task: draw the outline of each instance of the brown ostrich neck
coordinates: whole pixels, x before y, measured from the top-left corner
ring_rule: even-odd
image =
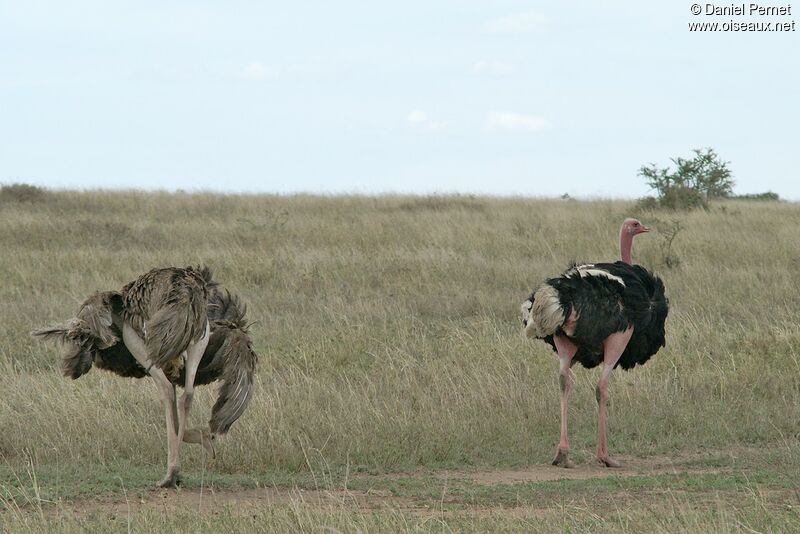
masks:
[[[632,251],[633,235],[628,231],[624,225],[623,226],[620,231],[620,253],[622,261],[628,264],[632,264],[632,259],[631,255]]]

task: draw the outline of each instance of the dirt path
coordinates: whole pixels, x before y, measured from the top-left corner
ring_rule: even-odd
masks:
[[[387,509],[430,514],[432,499],[398,496],[386,488],[388,480],[406,478],[426,477],[463,484],[464,480],[480,486],[510,485],[532,482],[646,476],[688,473],[727,473],[729,468],[714,468],[691,465],[703,457],[676,457],[653,457],[645,458],[619,457],[625,467],[614,469],[605,468],[593,463],[581,463],[571,470],[548,465],[537,465],[518,469],[425,471],[376,476],[376,487],[381,489],[361,491],[343,489],[325,490],[311,490],[268,487],[218,490],[212,487],[196,488],[182,488],[176,491],[154,490],[122,498],[85,499],[60,502],[56,508],[60,514],[83,514],[92,512],[115,515],[124,515],[138,510],[149,509],[169,513],[176,510],[198,510],[205,514],[225,511],[236,514],[246,514],[254,510],[277,504],[311,505],[323,509],[339,509],[343,507],[364,510],[376,510]],[[442,497],[442,502],[462,504],[457,497]]]
[[[686,460],[695,460],[699,457],[680,456],[639,458],[620,456],[616,458],[623,464],[621,468],[611,468],[603,467],[594,462],[582,463],[571,469],[566,469],[547,464],[517,469],[482,470],[468,471],[447,471],[436,474],[441,477],[465,478],[482,485],[511,484],[530,482],[542,482],[564,480],[584,480],[596,478],[646,476],[687,473],[710,473],[725,472],[723,468],[712,468],[701,466],[687,467]]]

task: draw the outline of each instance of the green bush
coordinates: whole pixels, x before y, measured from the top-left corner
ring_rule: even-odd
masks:
[[[767,192],[750,194],[734,195],[735,200],[756,201],[779,201],[780,199],[779,194],[769,191]]]
[[[727,198],[731,196],[733,184],[732,173],[728,167],[729,162],[721,161],[713,149],[709,148],[704,150],[694,149],[695,156],[691,159],[671,158],[676,169],[660,168],[653,164],[641,167],[638,174],[646,179],[647,184],[657,193],[656,202],[658,206],[673,209],[691,209],[699,207],[707,208],[709,198]]]
[[[706,208],[708,204],[706,195],[694,188],[688,186],[678,185],[667,187],[663,190],[659,199],[660,206],[672,209],[683,209]]]
[[[0,186],[0,201],[5,202],[37,202],[45,199],[48,192],[43,188],[29,184],[19,183]]]

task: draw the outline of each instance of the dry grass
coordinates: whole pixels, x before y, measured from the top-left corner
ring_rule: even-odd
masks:
[[[217,473],[307,472],[352,469],[386,471],[424,466],[501,466],[541,463],[550,458],[558,437],[556,361],[546,345],[523,338],[518,306],[540,280],[561,270],[571,261],[616,259],[618,224],[632,214],[657,227],[676,215],[665,212],[636,212],[633,203],[451,197],[393,197],[237,196],[94,192],[50,192],[35,202],[0,197],[0,322],[0,451],[7,465],[20,472],[27,465],[153,465],[159,472],[166,456],[162,414],[153,385],[94,371],[74,383],[57,375],[58,350],[29,338],[30,329],[71,316],[82,299],[95,290],[117,288],[150,267],[206,263],[248,303],[260,365],[254,402],[221,445],[219,458],[208,468]],[[800,209],[793,203],[729,203],[704,211],[678,214],[685,228],[671,245],[680,265],[669,270],[663,265],[664,247],[657,233],[639,237],[633,258],[663,275],[671,305],[666,348],[644,367],[613,375],[610,440],[611,452],[639,455],[746,445],[796,446],[800,424],[800,290],[796,287],[800,268]],[[576,369],[577,384],[571,405],[571,440],[578,451],[594,449],[596,405],[592,394],[596,373]],[[201,387],[192,419],[207,419],[215,391]],[[201,451],[184,447],[184,472],[202,465]]]

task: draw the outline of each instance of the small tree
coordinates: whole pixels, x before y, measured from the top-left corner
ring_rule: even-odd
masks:
[[[641,167],[638,174],[646,179],[648,185],[657,192],[659,205],[672,208],[691,208],[701,206],[706,208],[708,199],[717,198],[725,198],[731,196],[734,183],[728,162],[721,161],[715,151],[709,147],[704,150],[694,149],[695,157],[691,159],[677,158],[670,158],[676,168],[659,168],[654,164]]]

